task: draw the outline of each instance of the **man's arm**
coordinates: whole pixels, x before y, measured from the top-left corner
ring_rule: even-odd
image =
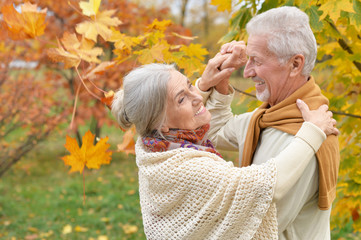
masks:
[[[215,145],[218,149],[237,151],[240,147],[243,148],[243,144],[247,130],[248,126],[252,113],[247,113],[239,115],[234,116],[231,110],[230,105],[233,99],[234,91],[232,87],[228,85],[228,90],[231,94],[226,95],[219,93],[216,89],[212,88],[208,91],[204,92],[200,90],[198,84],[200,80],[198,80],[195,85],[198,89],[203,97],[204,102],[206,107],[210,112],[212,116],[211,121],[211,127],[208,133],[208,137]]]

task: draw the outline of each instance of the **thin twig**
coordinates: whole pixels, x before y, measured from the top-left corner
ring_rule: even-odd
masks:
[[[88,91],[88,93],[98,100],[100,101],[101,99],[96,95],[88,89],[88,88],[84,82],[84,81],[81,76],[77,68],[75,68],[76,71],[79,77],[79,78],[87,91]]]
[[[80,83],[77,89],[74,103],[72,117],[70,125],[70,129],[74,128],[73,127],[73,124],[75,116],[77,103],[80,90],[80,89],[82,85]]]
[[[334,114],[337,115],[341,115],[350,117],[357,118],[361,119],[361,116],[359,115],[351,114],[338,111],[333,110],[329,110]],[[248,93],[238,89],[233,86],[232,86],[236,92],[238,92],[254,98],[256,98],[256,96],[252,94]]]

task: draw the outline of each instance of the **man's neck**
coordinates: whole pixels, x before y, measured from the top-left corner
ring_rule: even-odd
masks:
[[[311,77],[312,76],[308,76],[306,77],[302,75],[301,75],[297,77],[292,79],[292,78],[289,79],[289,83],[290,83],[287,87],[286,85],[282,95],[273,103],[269,102],[269,104],[271,107],[278,104],[279,103],[286,99],[291,95],[305,84],[307,83],[307,82]]]

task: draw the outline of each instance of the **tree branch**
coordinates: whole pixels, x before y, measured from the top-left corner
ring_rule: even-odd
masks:
[[[346,42],[344,39],[340,38],[337,41],[343,50],[350,54],[353,54],[353,52],[351,48]],[[337,28],[333,23],[328,20],[325,21],[336,31],[341,35]],[[361,62],[355,61],[353,61],[353,63],[360,72],[361,72]]]
[[[357,118],[361,119],[361,116],[359,115],[351,114],[343,112],[338,111],[330,110],[333,114],[337,115],[341,115],[350,117]],[[249,96],[253,98],[256,98],[256,96],[252,94],[248,93],[236,88],[233,86],[232,86],[236,92],[238,92],[245,95]]]

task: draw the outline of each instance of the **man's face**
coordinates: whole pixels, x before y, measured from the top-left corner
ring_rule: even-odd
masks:
[[[290,83],[288,80],[291,68],[289,64],[280,64],[276,55],[268,50],[266,37],[259,35],[251,35],[248,40],[246,52],[248,59],[244,72],[244,78],[252,78],[256,85],[257,97],[260,101],[267,102],[272,106],[284,100],[289,94],[288,87]]]

